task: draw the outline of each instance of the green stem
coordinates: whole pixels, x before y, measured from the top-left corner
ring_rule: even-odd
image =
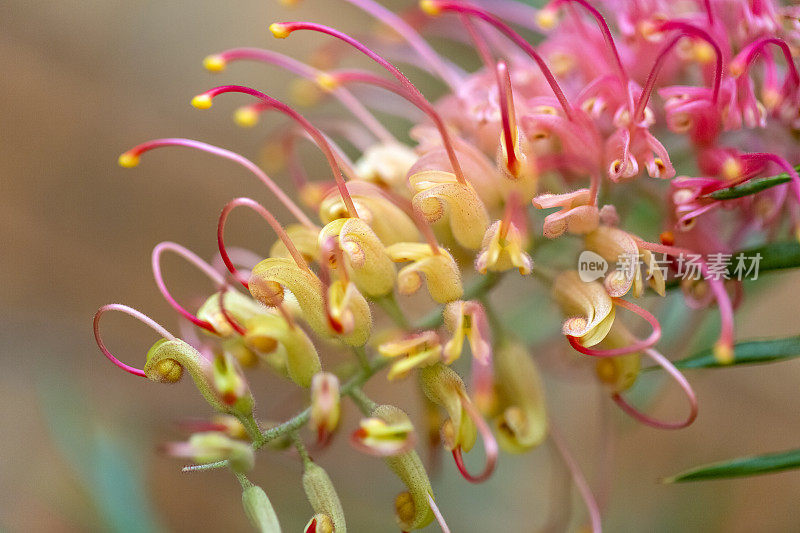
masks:
[[[308,407],[297,415],[279,425],[269,429],[261,433],[261,438],[253,442],[253,449],[257,450],[262,447],[268,442],[286,434],[291,432],[295,432],[302,427],[307,424],[310,418],[311,408]],[[349,395],[352,390],[361,386],[370,378],[389,363],[390,360],[381,356],[377,356],[370,361],[368,369],[364,369],[349,380],[341,387],[341,395]],[[202,471],[220,468],[227,466],[228,460],[200,465],[195,465],[183,468],[183,471],[187,472],[194,471]]]
[[[291,436],[292,440],[303,462],[304,466],[312,462],[310,456],[306,447],[299,435],[297,431],[292,431]]]
[[[237,417],[244,427],[254,446],[259,447],[265,443],[262,442],[263,435],[252,413],[249,416],[239,415]]]
[[[370,415],[374,410],[378,404],[366,396],[366,395],[361,387],[354,387],[347,393],[365,415]]]
[[[393,292],[385,296],[374,300],[393,321],[401,328],[405,330],[410,330],[411,326],[404,314],[397,301],[395,294]]]
[[[239,472],[234,472],[234,474],[239,482],[240,482],[242,489],[245,490],[253,486],[253,485],[245,475]]]
[[[353,351],[358,359],[361,366],[364,371],[369,372],[370,370],[370,363],[367,356],[366,352],[363,346],[359,347],[353,347]]]

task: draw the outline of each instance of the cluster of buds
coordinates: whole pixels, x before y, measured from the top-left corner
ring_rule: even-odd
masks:
[[[224,206],[217,228],[218,258],[210,264],[180,245],[161,242],[152,253],[153,272],[159,291],[184,320],[182,340],[137,310],[115,303],[99,309],[94,324],[98,347],[119,368],[160,383],[176,383],[187,370],[204,399],[226,420],[167,447],[169,453],[201,464],[195,468],[228,466],[240,477],[247,516],[263,531],[281,530],[265,492],[244,478],[262,445],[277,451],[293,441],[303,461],[303,485],[314,514],[305,531],[345,533],[345,510],[327,473],[309,457],[299,431],[308,423],[320,451],[337,435],[343,399],[350,398],[365,414],[349,440],[357,451],[381,457],[407,488],[395,501],[396,522],[405,531],[424,527],[436,519],[448,531],[417,448],[414,422],[399,408],[375,403],[360,388],[368,380],[417,380],[432,409],[431,428],[466,480],[477,483],[492,476],[500,449],[514,454],[531,451],[550,437],[562,452],[586,503],[593,532],[602,528],[598,508],[549,415],[538,365],[518,332],[509,331],[503,316],[510,306],[494,297],[497,284],[520,287],[535,300],[522,303],[530,310],[549,298],[564,312],[560,347],[595,359],[597,379],[621,410],[643,424],[668,430],[689,426],[697,415],[697,399],[687,380],[656,348],[663,331],[655,314],[629,301],[680,287],[687,306],[716,308],[722,321],[714,352],[720,364],[733,357],[733,313],[742,282],[711,276],[711,265],[701,260],[702,279],[692,285],[679,281],[677,265],[688,255],[732,253],[746,244],[800,234],[800,177],[789,162],[800,157],[795,138],[800,128],[800,76],[794,61],[800,41],[798,11],[771,1],[708,0],[701,2],[614,0],[603,3],[604,14],[588,0],[553,0],[539,10],[521,3],[422,0],[417,8],[396,15],[373,0],[345,0],[381,22],[380,35],[352,36],[316,22],[280,22],[268,26],[275,38],[287,38],[297,31],[313,31],[331,38],[307,63],[269,50],[239,47],[206,57],[205,68],[216,73],[241,60],[265,63],[300,77],[290,92],[298,105],[309,106],[333,97],[354,118],[314,124],[291,106],[253,88],[237,85],[216,86],[192,98],[194,107],[207,110],[224,93],[247,98],[235,114],[237,124],[253,128],[265,111],[277,111],[291,121],[267,137],[265,168],[289,172],[300,203],[295,203],[257,163],[227,149],[184,138],[156,139],[131,148],[118,158],[122,167],[136,167],[145,151],[171,146],[191,148],[238,163],[259,179],[295,219],[285,226],[256,200],[238,197]],[[679,423],[655,419],[630,404],[623,394],[637,383],[643,355],[668,372],[687,395],[691,413]],[[281,424],[258,423],[247,373],[265,369],[310,391],[306,410]],[[111,310],[124,312],[147,324],[162,337],[147,353],[143,370],[123,363],[107,349],[99,333],[99,317]],[[174,251],[207,275],[215,287],[194,314],[172,298],[160,271],[163,251]],[[225,246],[225,224],[235,207],[254,209],[278,236],[267,256]],[[484,65],[470,74],[431,48],[421,33],[469,41]],[[447,88],[444,96],[432,103],[381,51],[425,70]],[[326,159],[331,179],[310,181],[296,148],[298,139],[310,140]],[[723,200],[713,193],[742,185],[775,169],[790,178],[746,196]],[[412,118],[411,143],[399,139],[376,119],[371,109]],[[469,474],[463,459],[481,435],[486,461],[481,474]],[[383,73],[337,67],[349,49],[365,56]],[[335,344],[353,351],[354,363],[338,369],[319,350]],[[639,315],[651,328],[646,338],[635,336],[620,309]],[[588,253],[606,268],[588,280],[576,258]],[[647,228],[635,228],[634,207],[645,200],[652,206]],[[454,367],[466,352],[473,363],[466,383]],[[345,139],[361,153],[354,161],[336,142]],[[538,252],[558,240],[560,258]],[[539,328],[534,311],[526,328]]]

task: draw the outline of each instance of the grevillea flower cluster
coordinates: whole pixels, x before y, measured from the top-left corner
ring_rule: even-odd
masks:
[[[284,224],[256,200],[240,197],[223,206],[217,229],[219,257],[210,263],[178,244],[163,241],[153,249],[152,265],[157,287],[183,320],[182,339],[137,310],[120,304],[105,305],[95,315],[94,330],[100,350],[123,371],[161,383],[176,383],[187,372],[216,414],[183,442],[170,443],[164,449],[195,464],[185,469],[230,468],[242,484],[244,511],[259,531],[280,532],[279,519],[265,492],[247,478],[258,451],[296,448],[309,505],[307,531],[345,533],[347,513],[326,470],[309,456],[308,442],[316,453],[346,430],[354,452],[381,457],[405,487],[394,502],[396,524],[405,532],[437,522],[448,531],[418,449],[431,433],[467,481],[478,484],[491,476],[502,452],[516,454],[532,451],[550,438],[561,452],[586,505],[592,531],[601,531],[601,511],[549,412],[536,355],[504,318],[508,305],[495,296],[498,286],[520,287],[532,308],[554,303],[564,314],[559,336],[565,353],[595,361],[597,378],[619,409],[640,423],[665,430],[688,427],[698,415],[698,401],[687,379],[657,348],[662,336],[658,300],[671,290],[682,291],[686,308],[708,308],[719,315],[720,328],[712,353],[719,365],[734,360],[734,311],[742,297],[742,282],[718,262],[747,246],[800,236],[800,178],[792,164],[800,155],[796,141],[800,125],[800,76],[794,61],[800,42],[800,9],[771,1],[554,0],[539,9],[509,0],[427,0],[397,15],[373,0],[346,0],[380,22],[377,33],[352,36],[317,22],[276,22],[268,27],[276,38],[301,38],[294,33],[315,32],[329,39],[307,63],[266,49],[236,48],[207,56],[205,68],[217,72],[243,60],[271,65],[292,74],[292,105],[335,99],[344,109],[337,121],[308,118],[289,105],[254,88],[236,85],[216,86],[194,97],[191,104],[202,110],[225,98],[245,103],[234,115],[239,125],[252,127],[270,111],[283,116],[284,124],[270,136],[265,151],[270,171],[285,168],[292,178],[296,202],[253,161],[228,149],[185,138],[162,138],[139,144],[120,155],[119,164],[133,168],[147,151],[180,146],[224,158],[248,169],[292,215]],[[676,420],[658,420],[627,397],[645,360],[665,370],[685,392],[688,414]],[[102,314],[121,310],[148,325],[161,337],[146,354],[143,369],[120,362],[106,347],[98,330]],[[297,415],[283,422],[259,421],[248,373],[269,371],[308,391]],[[216,288],[195,311],[174,300],[160,272],[163,253],[176,253],[207,275]],[[254,210],[278,237],[267,255],[225,246],[225,225],[236,207]],[[413,422],[400,406],[377,404],[361,388],[369,380],[416,380],[431,415],[424,422]],[[423,36],[467,43],[483,65],[469,73],[432,47]],[[312,142],[326,159],[331,176],[311,181],[296,148],[302,139]],[[420,68],[444,87],[444,96],[431,102],[396,65]],[[787,178],[749,194],[727,198],[718,194],[780,171]],[[644,199],[657,206],[648,214],[657,235],[637,234],[630,213]],[[412,127],[399,139],[372,114],[375,110],[412,119]],[[364,414],[356,427],[340,428],[341,403],[351,400]],[[324,354],[334,344],[352,351],[352,365],[334,366]],[[349,54],[367,56],[375,69],[340,68],[340,61]],[[486,462],[477,473],[464,466],[479,440]],[[680,276],[688,256],[697,257],[698,280]],[[452,367],[461,358],[471,358],[462,375]],[[601,270],[587,277],[584,259]],[[348,142],[359,154],[341,148],[336,140]]]

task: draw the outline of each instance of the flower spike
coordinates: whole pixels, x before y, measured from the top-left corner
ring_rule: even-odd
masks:
[[[226,284],[224,278],[206,262],[194,253],[182,246],[173,242],[166,241],[159,244],[153,249],[151,259],[153,274],[159,290],[170,305],[174,309],[185,318],[197,326],[216,334],[219,333],[210,322],[201,319],[187,310],[176,301],[169,291],[163,278],[161,267],[161,254],[168,250],[178,254],[200,270],[214,282],[218,289],[224,290]]]
[[[261,182],[265,184],[278,199],[297,219],[301,223],[310,228],[316,228],[316,226],[267,174],[254,163],[248,159],[234,152],[196,140],[181,138],[162,138],[143,143],[132,148],[120,156],[119,161],[121,166],[129,168],[138,164],[139,159],[142,154],[157,148],[169,146],[179,146],[197,149],[235,162],[252,172]]]
[[[99,326],[100,319],[103,314],[109,311],[119,311],[127,314],[137,319],[155,331],[165,339],[172,341],[176,339],[172,334],[151,318],[137,310],[122,304],[107,304],[99,309],[94,316],[93,325],[94,334],[97,345],[105,356],[113,363],[120,368],[134,375],[142,377],[146,377],[145,371],[128,365],[123,363],[108,350],[100,335]]]
[[[214,97],[229,92],[237,92],[246,94],[256,97],[273,108],[287,115],[305,129],[326,157],[335,179],[341,195],[348,209],[349,215],[357,219],[358,215],[350,196],[341,170],[338,165],[334,153],[324,135],[307,120],[293,109],[282,102],[254,89],[248,87],[235,85],[227,85],[211,89],[195,97],[192,101],[192,105],[200,109],[210,108]]]
[[[226,266],[233,276],[246,288],[248,288],[248,282],[242,278],[238,271],[233,264],[228,254],[224,244],[224,230],[227,218],[232,210],[238,206],[244,206],[249,207],[258,213],[267,221],[286,247],[297,266],[306,271],[310,272],[310,269],[306,261],[290,239],[281,225],[269,211],[259,203],[249,198],[241,197],[233,200],[226,204],[220,216],[218,224],[217,237],[220,254]]]
[[[270,27],[270,31],[278,38],[288,37],[292,32],[300,30],[308,30],[317,31],[334,37],[350,45],[383,67],[399,81],[408,92],[412,100],[431,117],[442,135],[442,139],[459,182],[463,184],[466,182],[449,135],[441,119],[424,96],[400,70],[384,58],[352,37],[339,31],[324,25],[306,22],[287,22],[285,23],[273,23]]]

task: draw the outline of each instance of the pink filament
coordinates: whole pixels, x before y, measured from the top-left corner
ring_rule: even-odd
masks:
[[[601,358],[615,357],[635,353],[654,346],[660,339],[661,335],[661,328],[659,323],[655,317],[646,310],[632,303],[620,298],[613,298],[614,304],[627,309],[635,313],[649,322],[653,330],[646,339],[637,341],[625,347],[612,349],[598,350],[581,346],[579,339],[573,336],[567,336],[570,344],[575,350],[585,355]]]
[[[620,79],[622,83],[623,88],[627,89],[628,85],[628,76],[621,59],[610,30],[604,18],[599,11],[585,0],[555,0],[550,4],[553,8],[570,1],[579,4],[587,10],[597,22],[604,39],[614,58],[614,61],[619,72]]]
[[[237,322],[233,316],[228,313],[224,305],[224,298],[227,291],[227,286],[221,286],[219,292],[219,305],[220,311],[222,315],[226,321],[238,334],[242,336],[246,334],[246,330]]]
[[[182,246],[173,242],[161,242],[153,249],[151,257],[152,268],[157,287],[170,306],[185,318],[197,326],[207,330],[213,333],[218,333],[211,323],[201,319],[181,306],[170,293],[163,278],[161,267],[161,255],[165,250],[173,251],[203,272],[207,276],[219,287],[225,287],[225,281],[223,277],[206,262],[194,253]]]
[[[445,125],[441,118],[424,96],[408,78],[394,65],[362,43],[346,34],[327,26],[319,24],[306,22],[290,22],[279,24],[289,33],[300,30],[310,30],[326,34],[336,38],[350,45],[377,63],[395,77],[409,93],[410,101],[428,114],[434,122],[441,133],[443,142],[458,181],[463,184],[467,184]]]
[[[213,98],[220,94],[231,92],[237,92],[247,94],[255,97],[270,105],[275,109],[287,115],[303,127],[314,140],[325,156],[334,176],[340,193],[347,208],[349,217],[358,218],[358,214],[347,189],[345,181],[332,150],[325,138],[309,121],[293,109],[282,102],[254,89],[248,87],[235,85],[215,87],[201,94]]]
[[[172,334],[151,318],[144,314],[128,306],[121,304],[107,304],[102,307],[96,312],[93,322],[93,329],[96,342],[103,354],[114,364],[125,371],[137,376],[146,377],[145,371],[128,365],[122,362],[117,358],[108,350],[103,341],[99,329],[99,322],[101,317],[105,312],[112,311],[119,311],[127,314],[137,319],[155,331],[164,338],[171,341],[176,339]]]
[[[758,52],[762,51],[768,44],[772,44],[780,48],[784,56],[789,73],[795,86],[800,85],[800,75],[796,69],[790,48],[784,40],[774,37],[764,37],[751,43],[740,52],[739,56],[743,55],[745,59],[744,68],[744,74],[747,74],[752,63]]]
[[[668,43],[660,52],[648,76],[640,96],[634,116],[636,122],[641,120],[655,84],[656,79],[662,67],[667,55],[680,39],[686,36],[692,36],[704,40],[714,48],[716,59],[715,76],[713,84],[712,97],[713,104],[717,104],[722,76],[723,62],[722,50],[710,34],[704,30],[686,22],[678,21],[666,21],[659,26],[661,31],[680,30],[681,34]]]
[[[696,418],[698,413],[698,404],[696,395],[691,386],[681,372],[665,357],[654,349],[647,349],[645,352],[660,366],[671,375],[685,393],[690,403],[690,412],[687,418],[680,422],[670,422],[658,420],[643,413],[628,403],[626,399],[619,393],[613,393],[612,398],[623,411],[638,421],[646,425],[659,429],[682,429],[692,424]]]
[[[322,72],[306,64],[288,56],[269,50],[254,48],[235,48],[216,54],[226,62],[235,61],[241,59],[246,59],[263,62],[277,66],[309,80],[316,82]],[[380,140],[388,143],[397,142],[393,135],[380,123],[358,99],[345,89],[338,89],[333,91],[333,95]]]
[[[457,91],[462,82],[457,73],[453,71],[417,31],[398,15],[380,4],[371,0],[345,0],[372,15],[408,42],[419,55],[450,87],[453,91]]]
[[[310,268],[300,252],[297,249],[281,225],[269,211],[263,206],[254,200],[245,197],[241,197],[233,200],[225,205],[219,219],[217,233],[217,238],[220,254],[224,263],[233,276],[246,288],[248,288],[248,281],[243,279],[233,264],[226,250],[224,243],[224,230],[228,215],[236,206],[245,206],[251,208],[263,217],[269,224],[287,248],[290,254],[298,266],[303,269],[310,272]]]
[[[426,494],[430,508],[434,515],[443,533],[450,533],[450,530],[444,518],[430,493]]]
[[[480,483],[486,481],[492,474],[496,466],[498,455],[498,445],[496,440],[490,429],[481,415],[467,396],[461,393],[461,404],[475,424],[483,440],[486,458],[484,469],[480,474],[473,475],[468,472],[463,461],[462,450],[460,446],[456,446],[452,451],[456,466],[463,477],[471,483]]]
[[[573,480],[587,508],[590,518],[593,533],[602,533],[602,528],[600,511],[595,499],[582,471],[576,460],[572,456],[561,433],[551,423],[549,428],[550,436],[557,449],[569,470]]]
[[[192,148],[212,154],[235,162],[249,170],[272,191],[282,204],[305,226],[314,229],[316,227],[297,205],[291,200],[273,180],[254,163],[248,159],[234,152],[219,147],[195,140],[182,138],[165,138],[153,140],[131,148],[127,153],[137,156],[154,149],[166,146],[180,146]]]
[[[572,108],[554,76],[547,66],[545,62],[535,49],[520,35],[509,26],[495,16],[480,8],[447,0],[437,0],[434,5],[441,10],[467,14],[481,19],[493,26],[518,46],[536,62],[559,102],[567,117],[572,120],[574,115]]]

